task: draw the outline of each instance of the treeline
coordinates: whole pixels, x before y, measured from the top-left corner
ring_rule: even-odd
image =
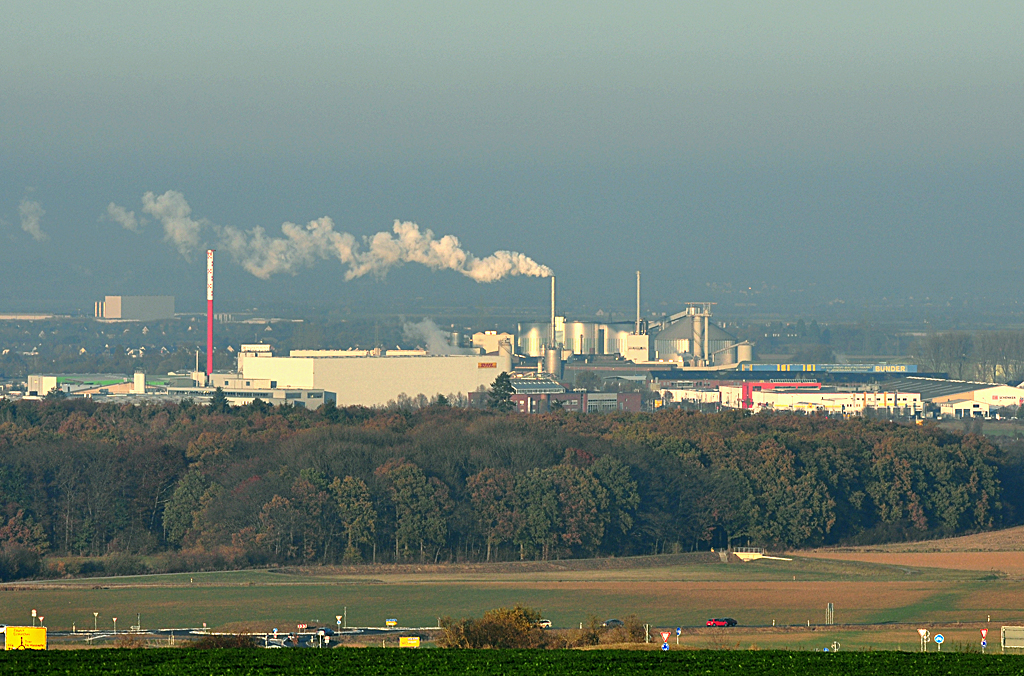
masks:
[[[663,553],[744,544],[791,547],[965,533],[1015,522],[1021,497],[1018,462],[980,437],[867,420],[833,420],[792,415],[697,414],[678,411],[644,414],[522,416],[433,405],[416,411],[250,406],[219,411],[195,405],[98,405],[84,399],[0,404],[0,577],[100,571],[88,557],[106,556],[117,571],[175,570],[288,563],[304,564],[481,561]]]
[[[921,359],[935,371],[944,372],[957,379],[974,379],[989,382],[1010,382],[1017,383],[1024,379],[1024,332],[1007,330],[972,333],[963,331],[955,331],[932,334],[921,340],[918,349]]]

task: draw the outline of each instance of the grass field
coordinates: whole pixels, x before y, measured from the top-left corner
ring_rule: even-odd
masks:
[[[842,561],[800,556],[794,560],[723,564],[714,557],[683,555],[598,561],[453,567],[244,571],[69,580],[4,586],[0,592],[0,623],[28,625],[34,607],[52,630],[92,629],[94,611],[99,613],[98,627],[110,629],[115,615],[120,629],[129,627],[141,613],[143,628],[200,627],[204,621],[213,629],[292,629],[300,622],[332,625],[347,605],[349,626],[382,626],[385,618],[396,617],[403,626],[435,626],[438,616],[478,616],[490,608],[523,604],[538,608],[558,627],[572,627],[594,615],[601,620],[633,613],[656,627],[686,627],[681,642],[692,648],[761,648],[820,649],[837,640],[847,649],[916,647],[918,625],[945,632],[948,645],[977,646],[980,628],[989,618],[996,633],[999,624],[1024,623],[1024,581],[985,569],[925,568],[906,562],[888,566],[872,561]],[[724,631],[704,628],[705,619],[715,616],[734,616],[742,626]],[[821,627],[825,605],[833,602],[838,627]]]

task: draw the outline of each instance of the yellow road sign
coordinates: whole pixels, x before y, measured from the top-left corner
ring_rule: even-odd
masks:
[[[24,627],[6,626],[5,650],[46,650],[47,646],[47,629],[44,627]]]
[[[412,637],[399,637],[399,648],[420,648],[420,637],[416,636]]]

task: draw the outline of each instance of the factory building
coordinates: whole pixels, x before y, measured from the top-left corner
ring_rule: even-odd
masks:
[[[574,321],[561,317],[555,317],[554,342],[562,348],[562,357],[618,355],[634,363],[655,362],[674,362],[684,366],[723,367],[753,361],[753,345],[738,341],[736,337],[710,321],[709,303],[693,303],[685,310],[658,322],[608,322]],[[516,339],[520,354],[531,357],[543,357],[551,335],[551,322],[519,323]]]
[[[501,343],[508,343],[514,351],[515,347],[515,336],[509,333],[494,331],[486,331],[473,334],[471,338],[472,343],[472,347],[480,350],[484,353],[498,353]]]
[[[274,356],[267,345],[242,345],[238,360],[238,379],[250,381],[265,381],[273,388],[314,389],[331,393],[339,406],[355,405],[382,406],[404,394],[413,397],[422,394],[430,398],[440,394],[445,396],[462,394],[468,397],[469,393],[489,388],[498,374],[512,371],[510,347],[494,355],[459,355],[435,356],[420,352],[396,355],[390,351],[376,356],[339,356],[330,351],[302,351],[300,356]]]
[[[137,321],[150,321],[173,318],[175,314],[175,298],[171,296],[106,296],[104,301],[96,301],[95,306],[95,318],[103,319]]]

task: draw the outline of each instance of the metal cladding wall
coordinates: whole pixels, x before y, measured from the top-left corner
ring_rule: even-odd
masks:
[[[240,366],[243,378],[272,380],[279,387],[298,387],[322,389],[336,396],[337,405],[382,406],[402,394],[414,397],[420,394],[430,397],[437,395],[465,394],[476,391],[481,387],[489,388],[499,373],[511,371],[511,360],[507,354],[483,356],[473,355],[345,358],[319,357],[247,357]]]

